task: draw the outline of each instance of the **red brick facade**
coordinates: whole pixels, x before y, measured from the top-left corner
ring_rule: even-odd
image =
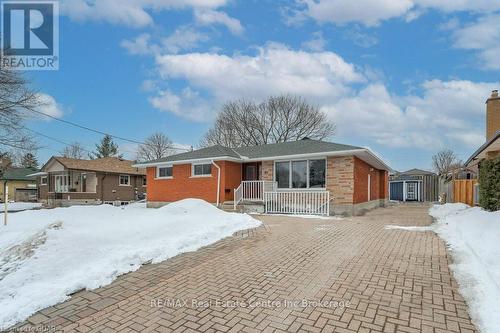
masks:
[[[355,156],[327,157],[326,188],[330,192],[334,205],[351,205],[388,198],[388,171],[376,169]],[[171,202],[187,198],[198,198],[213,203],[217,202],[217,168],[212,166],[212,176],[202,177],[192,177],[192,164],[173,165],[173,177],[169,179],[156,179],[156,167],[147,167],[147,178],[148,189],[147,197],[149,202]],[[228,161],[217,161],[216,164],[220,167],[221,177],[219,202],[232,201],[234,197],[234,189],[238,187],[242,180],[242,164]],[[261,180],[273,180],[274,161],[263,161],[261,169]],[[370,174],[371,181],[370,198],[368,198],[368,174]]]
[[[217,179],[218,171],[216,167],[212,165],[212,175],[205,177],[192,177],[191,164],[179,164],[173,166],[173,177],[170,179],[156,179],[156,167],[147,167],[147,177],[148,191],[147,195],[148,201],[155,202],[171,202],[187,198],[198,198],[215,204],[217,196]],[[220,175],[221,179],[220,188],[220,202],[233,200],[234,190],[241,184],[241,164],[228,161],[217,161],[216,163],[220,168]]]

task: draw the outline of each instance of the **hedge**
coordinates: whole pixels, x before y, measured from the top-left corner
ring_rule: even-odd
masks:
[[[480,187],[479,188],[479,202],[480,206],[487,210],[491,211],[495,211],[500,210],[500,157],[496,157],[495,159],[482,161],[480,165],[479,178]]]

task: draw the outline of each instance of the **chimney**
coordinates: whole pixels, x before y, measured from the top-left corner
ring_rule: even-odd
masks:
[[[493,90],[490,97],[486,102],[486,141],[488,141],[494,136],[496,132],[500,130],[500,98],[498,94],[498,90]]]

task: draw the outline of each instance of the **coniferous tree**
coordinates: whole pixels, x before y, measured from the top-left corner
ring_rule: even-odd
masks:
[[[21,159],[21,166],[25,167],[26,168],[31,168],[35,169],[38,168],[38,162],[36,157],[33,153],[27,152],[29,153],[24,154]]]
[[[105,135],[98,145],[97,143],[96,146],[96,151],[89,157],[94,158],[116,157],[122,158],[120,157],[122,157],[118,152],[118,145],[114,143],[112,137],[109,135]]]

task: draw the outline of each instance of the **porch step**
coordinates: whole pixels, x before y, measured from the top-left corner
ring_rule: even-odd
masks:
[[[264,204],[261,202],[256,202],[242,201],[236,206],[236,210],[234,209],[234,205],[233,201],[226,201],[219,207],[223,210],[229,212],[251,213],[263,213],[264,211]]]

